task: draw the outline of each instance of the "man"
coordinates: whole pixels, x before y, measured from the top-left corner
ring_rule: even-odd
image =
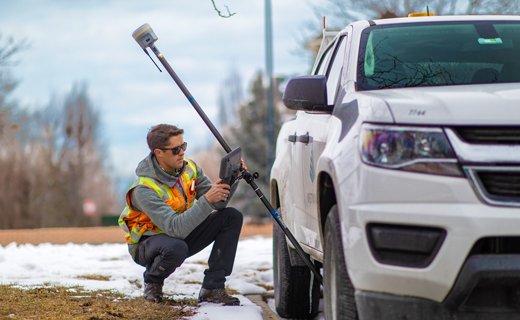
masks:
[[[140,162],[136,170],[137,179],[126,194],[127,204],[119,219],[119,225],[125,230],[130,254],[136,263],[145,267],[144,278],[144,298],[149,301],[162,302],[164,280],[180,266],[186,258],[199,252],[214,241],[199,297],[199,302],[207,301],[229,305],[240,305],[239,299],[228,295],[225,290],[225,277],[231,274],[234,262],[238,240],[242,225],[242,214],[234,208],[225,208],[238,184],[231,187],[218,181],[213,183],[193,161],[183,158],[187,145],[183,140],[183,130],[171,125],[161,124],[150,128],[147,137],[147,142],[151,152],[145,159]]]

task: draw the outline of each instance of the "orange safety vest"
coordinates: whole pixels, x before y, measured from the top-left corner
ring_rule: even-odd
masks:
[[[181,214],[192,206],[195,200],[195,181],[197,177],[197,173],[195,165],[189,160],[185,159],[187,163],[184,173],[178,178],[176,183],[170,188],[165,184],[157,180],[146,177],[138,177],[126,194],[126,205],[122,213],[119,218],[119,224],[126,234],[125,238],[127,243],[138,243],[140,238],[144,235],[152,235],[160,233],[164,233],[145,213],[137,211],[132,208],[130,195],[132,190],[139,185],[144,185],[151,188],[156,191],[159,195],[177,214]]]

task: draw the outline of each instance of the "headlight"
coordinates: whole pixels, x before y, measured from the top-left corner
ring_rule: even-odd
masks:
[[[458,176],[463,176],[456,157],[442,129],[441,128],[403,127],[398,126],[367,124],[362,125],[360,137],[360,144],[362,161],[367,164],[386,168],[445,175]]]

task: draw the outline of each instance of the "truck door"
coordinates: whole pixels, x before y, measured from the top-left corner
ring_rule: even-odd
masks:
[[[304,149],[308,143],[305,138],[309,136],[308,134],[307,123],[309,120],[307,114],[301,110],[296,113],[296,122],[295,131],[288,137],[289,141],[293,142],[291,167],[294,197],[294,226],[288,226],[298,240],[306,239],[301,226],[307,224],[306,201],[304,198],[304,178],[302,174],[306,169],[302,163]],[[334,40],[323,53],[321,57],[319,69],[326,70],[329,61],[333,54],[336,42]]]
[[[298,170],[302,184],[299,206],[304,212],[301,218],[301,231],[304,236],[300,239],[305,239],[305,244],[321,251],[322,248],[319,236],[319,230],[317,206],[317,174],[316,167],[318,159],[326,146],[329,126],[328,124],[332,116],[330,113],[316,112],[304,112],[300,111],[297,120],[297,134],[298,146],[300,154],[294,157],[300,159],[300,164]],[[340,81],[340,77],[345,54],[346,42],[346,37],[344,36],[339,38],[334,46],[331,50],[331,58],[325,65],[318,68],[317,74],[324,74],[327,78],[327,100],[329,105],[334,104],[336,94]]]

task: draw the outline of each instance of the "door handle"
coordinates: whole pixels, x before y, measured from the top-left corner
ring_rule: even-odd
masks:
[[[303,143],[308,144],[310,140],[311,136],[310,138],[308,131],[305,135],[302,135],[298,136],[298,141]]]

